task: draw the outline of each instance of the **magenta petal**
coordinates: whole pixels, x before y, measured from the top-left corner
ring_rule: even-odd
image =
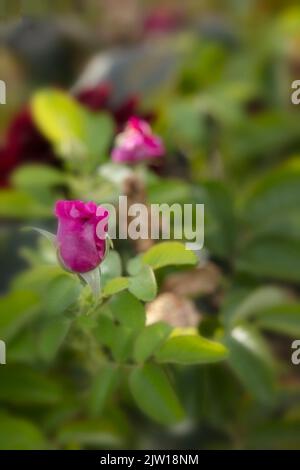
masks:
[[[85,203],[76,199],[75,201],[57,201],[55,208],[55,214],[58,219],[57,242],[60,257],[66,268],[74,272],[83,273],[93,270],[100,264],[104,257],[106,244],[105,237],[107,230],[107,223],[103,223],[103,219],[108,220],[109,215],[106,209],[91,202]],[[98,225],[101,220],[101,234],[97,229]]]
[[[125,130],[116,137],[115,146],[112,151],[111,157],[113,161],[118,162],[132,163],[149,159],[150,158],[163,156],[165,152],[164,144],[160,138],[152,133],[152,130],[147,122],[137,117],[131,117],[126,125]]]

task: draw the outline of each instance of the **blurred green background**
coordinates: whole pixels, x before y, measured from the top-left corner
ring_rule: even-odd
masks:
[[[291,364],[292,342],[300,337],[300,106],[291,104],[292,82],[300,78],[300,9],[298,1],[262,0],[193,1],[159,0],[0,1],[0,78],[7,84],[7,104],[0,106],[0,243],[1,263],[0,338],[7,343],[7,364],[0,366],[0,449],[60,448],[65,449],[121,448],[164,449],[300,449],[300,365]],[[148,203],[205,203],[205,246],[200,255],[200,267],[190,270],[163,268],[158,273],[159,296],[147,310],[168,323],[171,311],[183,324],[190,311],[199,319],[199,333],[208,338],[222,338],[231,352],[228,360],[222,364],[172,368],[170,374],[186,414],[180,424],[164,426],[144,416],[136,407],[121,376],[118,388],[108,389],[105,403],[91,409],[90,363],[85,339],[77,325],[71,330],[69,309],[78,300],[78,284],[57,270],[55,256],[48,243],[32,233],[21,231],[23,226],[38,226],[54,231],[53,204],[60,196],[114,202],[122,191],[118,169],[110,167],[109,156],[113,136],[133,113],[148,118],[166,143],[167,155],[160,167],[144,169]],[[88,164],[74,146],[74,128],[60,136],[55,125],[62,119],[77,120],[77,108],[67,110],[68,103],[54,103],[49,90],[49,107],[42,116],[32,117],[32,102],[42,88],[63,90],[67,99],[72,97],[91,113],[86,118],[90,131],[85,143],[91,157]],[[124,263],[136,253],[136,246],[116,243]],[[41,135],[41,120],[50,133]],[[88,319],[79,326],[89,332]]]

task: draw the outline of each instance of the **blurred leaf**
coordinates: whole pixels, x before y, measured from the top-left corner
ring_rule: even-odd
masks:
[[[24,219],[45,218],[53,217],[52,211],[52,207],[43,205],[37,200],[24,191],[17,190],[11,189],[2,189],[0,192],[0,217],[12,217],[20,219]]]
[[[33,97],[31,105],[34,121],[42,133],[58,148],[62,149],[63,146],[70,145],[84,145],[85,129],[85,112],[83,107],[78,103],[68,94],[59,90],[53,89],[45,89],[37,92]]]
[[[188,184],[181,180],[171,179],[164,179],[150,185],[147,191],[148,200],[150,204],[162,204],[162,202],[165,204],[182,203],[190,201],[191,195],[191,188]]]
[[[300,220],[299,212],[300,198],[300,168],[299,164],[290,163],[278,169],[274,170],[258,180],[247,192],[242,204],[242,214],[245,220],[250,223],[254,230],[260,232],[264,230],[272,231],[276,235],[289,234],[282,231],[288,216],[298,221]]]
[[[157,294],[157,288],[156,279],[153,271],[150,266],[143,266],[139,272],[136,275],[129,278],[129,283],[128,290],[133,294],[139,299],[143,301],[148,302],[154,299]]]
[[[0,392],[0,400],[6,403],[17,405],[31,405],[35,406],[56,404],[62,398],[62,391],[60,386],[51,379],[35,371],[28,367],[7,364],[5,367],[1,367],[0,372],[0,379],[1,383]]]
[[[155,355],[156,359],[160,362],[175,363],[190,365],[188,364],[202,364],[214,362],[217,362],[228,357],[228,351],[222,344],[209,340],[198,335],[190,335],[176,336],[169,338]]]
[[[242,272],[260,277],[296,282],[300,280],[300,241],[290,240],[282,238],[264,238],[256,239],[246,246],[237,261],[237,269]]]
[[[61,91],[52,89],[46,89],[37,92],[33,98],[32,103],[32,109],[34,120],[41,131],[55,146],[61,156],[69,158],[73,153],[73,159],[76,152],[80,156],[89,157],[86,161],[89,169],[91,169],[99,164],[107,152],[114,133],[114,126],[112,118],[107,113],[92,113],[82,106],[70,95]]]
[[[49,187],[59,185],[65,183],[65,176],[62,172],[55,168],[46,165],[36,164],[28,164],[19,167],[15,170],[12,176],[12,181],[15,187],[26,190],[27,188],[36,187]]]
[[[47,290],[43,297],[43,301],[45,308],[46,312],[50,315],[56,316],[61,315],[64,311],[78,300],[81,288],[79,283],[75,276],[62,275],[50,281],[47,287]]]
[[[282,420],[274,419],[273,421],[264,423],[264,424],[250,431],[250,434],[246,442],[247,448],[254,449],[270,449],[279,450],[277,449],[295,450],[299,450],[300,434],[300,420]]]
[[[29,322],[39,313],[40,303],[39,299],[35,293],[28,291],[17,291],[6,295],[0,299],[0,338],[3,340],[10,340],[15,335]]]
[[[213,253],[223,258],[227,258],[232,255],[236,233],[236,223],[233,205],[233,198],[227,186],[217,181],[209,181],[194,189],[196,203],[201,203],[205,205],[205,243],[209,249]]]
[[[93,158],[96,164],[96,166],[103,162],[108,155],[109,147],[112,141],[114,134],[114,122],[112,118],[109,114],[104,112],[99,113],[93,113],[87,112],[85,118],[85,130],[86,134],[85,141],[88,148],[90,154]]]
[[[48,448],[48,445],[44,437],[38,428],[31,422],[23,418],[13,416],[3,411],[0,411],[0,420],[1,424],[0,435],[0,450],[43,450]]]
[[[88,405],[91,415],[100,415],[108,399],[117,383],[120,371],[118,367],[110,364],[105,364],[99,371],[93,381],[91,388]]]
[[[171,265],[194,265],[198,262],[197,257],[191,250],[185,248],[184,244],[178,242],[174,242],[164,242],[157,244],[150,248],[147,252],[142,255],[142,259],[144,263],[149,264],[154,270],[163,267]]]
[[[165,323],[161,322],[157,322],[144,328],[136,339],[134,347],[134,359],[138,362],[143,362],[151,356],[160,346],[169,335],[172,329],[170,326]]]
[[[129,381],[131,391],[136,402],[143,412],[156,421],[165,425],[172,425],[184,418],[184,413],[178,400],[165,374],[161,368],[155,365],[147,364],[132,371]]]
[[[57,265],[38,265],[17,275],[13,281],[13,288],[18,290],[19,289],[27,289],[31,290],[44,292],[48,287],[51,282],[57,278],[62,276],[66,276],[71,277],[62,268]]]
[[[275,395],[275,379],[273,362],[268,349],[263,339],[254,328],[238,326],[232,331],[231,335],[226,338],[225,343],[231,353],[228,360],[231,367],[247,390],[258,400],[266,404],[270,404],[274,401]]]
[[[257,325],[262,328],[272,331],[288,335],[294,338],[297,336],[300,336],[300,304],[280,304],[278,305],[274,305],[267,308],[258,312],[254,315]]]
[[[119,448],[122,446],[122,436],[119,429],[113,423],[103,419],[99,420],[96,419],[90,420],[85,419],[80,421],[74,421],[63,425],[59,431],[57,437],[58,441],[64,445],[78,444],[81,446],[90,446],[106,448],[114,447]]]
[[[246,296],[238,305],[229,312],[229,317],[231,322],[236,323],[240,322],[250,317],[256,316],[260,312],[265,310],[278,304],[288,300],[289,296],[286,290],[275,286],[263,286],[259,287]]]
[[[70,328],[71,322],[64,317],[62,318],[56,318],[45,324],[42,329],[39,333],[37,340],[37,347],[39,355],[43,360],[48,361],[53,361],[61,346]]]

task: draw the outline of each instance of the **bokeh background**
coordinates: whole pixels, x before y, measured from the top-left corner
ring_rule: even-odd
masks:
[[[300,78],[300,10],[298,1],[262,0],[197,1],[193,0],[100,0],[10,1],[0,0],[0,78],[7,84],[7,104],[0,106],[0,242],[1,264],[0,338],[7,341],[7,365],[0,367],[0,448],[110,448],[263,449],[300,448],[300,365],[292,365],[292,341],[300,338],[300,107],[291,103],[291,83]],[[227,340],[232,355],[227,364],[172,369],[174,381],[186,412],[186,420],[177,426],[162,426],[153,422],[136,409],[125,385],[110,395],[101,413],[90,416],[85,407],[88,387],[80,338],[73,338],[72,350],[65,345],[71,343],[63,326],[45,321],[42,314],[37,316],[30,293],[42,290],[47,315],[59,318],[74,299],[74,286],[50,282],[40,265],[54,260],[49,247],[35,235],[21,230],[24,225],[40,226],[54,232],[53,203],[66,193],[66,185],[70,184],[74,193],[99,202],[113,200],[120,191],[117,181],[102,175],[102,179],[66,182],[64,162],[52,144],[38,129],[31,112],[31,99],[44,87],[63,90],[93,113],[106,112],[118,132],[131,115],[144,116],[165,141],[167,154],[162,164],[151,170],[146,192],[148,202],[197,202],[205,204],[205,244],[199,269],[188,271],[162,270],[159,275],[160,296],[147,312],[172,322],[197,315],[200,333],[209,338],[230,325],[240,325]],[[135,251],[134,246],[120,246],[124,258]]]

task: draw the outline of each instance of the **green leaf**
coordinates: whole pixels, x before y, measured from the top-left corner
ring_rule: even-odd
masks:
[[[237,268],[239,271],[259,277],[270,278],[280,280],[296,282],[300,280],[300,240],[289,240],[282,238],[263,237],[254,240],[245,247],[237,262]]]
[[[274,170],[261,178],[247,193],[242,205],[242,209],[244,217],[256,230],[260,230],[268,228],[272,228],[276,231],[281,229],[282,222],[285,220],[287,215],[297,216],[300,203],[300,169],[299,164],[289,164]]]
[[[229,361],[230,366],[246,389],[258,400],[266,404],[270,404],[274,401],[275,395],[275,379],[273,361],[268,349],[263,339],[254,328],[237,326],[226,339],[225,343],[230,352]]]
[[[157,322],[144,328],[138,336],[135,342],[134,349],[134,359],[138,362],[143,362],[151,356],[161,345],[164,341],[169,335],[172,330],[170,326],[165,323],[161,322]]]
[[[123,443],[122,440],[122,436],[117,426],[113,423],[102,418],[100,420],[94,419],[74,421],[63,425],[56,436],[59,442],[64,445],[74,445],[91,446],[105,448],[110,448],[112,447],[121,448]]]
[[[193,265],[197,264],[197,256],[190,250],[185,248],[183,244],[178,242],[174,242],[163,242],[155,245],[148,250],[142,257],[143,262],[150,265],[154,270],[163,267],[173,265]]]
[[[91,388],[88,404],[91,415],[99,415],[102,411],[108,399],[116,385],[119,377],[119,367],[109,364],[105,364],[99,371],[93,381]]]
[[[68,332],[70,328],[71,324],[70,320],[63,317],[59,318],[51,319],[51,322],[46,324],[40,332],[37,339],[37,348],[40,358],[48,362],[53,361],[63,343]]]
[[[176,423],[184,418],[184,413],[176,395],[167,378],[167,377],[161,368],[155,365],[147,364],[132,371],[129,379],[130,389],[135,400],[140,409],[151,418],[160,423],[166,425],[171,425]]]
[[[89,153],[93,158],[97,166],[104,161],[107,156],[109,148],[113,138],[114,132],[114,122],[111,116],[107,113],[103,112],[99,113],[95,113],[87,112],[85,118],[85,130],[86,134],[85,141],[89,151]]]
[[[256,324],[260,327],[267,330],[289,335],[293,338],[300,335],[300,304],[281,304],[279,305],[275,305],[259,312],[255,316]]]
[[[124,277],[116,277],[116,278],[109,280],[106,284],[102,292],[104,296],[111,296],[127,288],[129,284],[129,282],[128,278]]]
[[[217,181],[208,181],[199,186],[199,185],[194,188],[195,198],[195,202],[204,204],[205,208],[205,244],[211,252],[223,258],[228,258],[233,251],[236,233],[236,222],[235,218],[233,198],[227,186]]]
[[[129,291],[139,299],[143,301],[148,302],[152,300],[156,297],[157,293],[157,286],[155,276],[153,271],[150,266],[143,266],[139,272],[136,275],[129,278],[129,285],[128,287]]]
[[[135,276],[143,267],[144,266],[143,261],[141,255],[139,255],[132,258],[130,259],[127,264],[127,271],[131,276]]]
[[[118,324],[111,318],[105,314],[101,314],[99,318],[97,327],[95,331],[95,335],[98,341],[103,345],[109,348],[115,361],[120,362],[126,362],[131,353],[132,349],[132,345],[134,337],[134,330],[130,327],[125,324]]]
[[[286,290],[275,286],[263,286],[256,289],[249,294],[230,312],[229,317],[232,323],[236,323],[240,322],[244,320],[252,317],[267,309],[285,301],[288,301],[289,296]]]
[[[145,311],[143,306],[140,301],[131,294],[125,291],[118,294],[111,299],[109,306],[113,314],[114,318],[120,322],[123,325],[133,330],[140,330],[145,324]]]
[[[0,338],[3,340],[9,340],[14,336],[29,322],[39,313],[40,303],[39,299],[35,293],[28,291],[17,291],[6,295],[0,299],[0,309],[1,313],[0,318]]]
[[[78,301],[79,296],[81,288],[79,283],[77,279],[73,276],[65,275],[61,275],[50,282],[47,287],[47,291],[43,297],[43,301],[47,314],[55,316],[61,315],[65,310]]]
[[[34,120],[40,131],[57,147],[61,149],[67,145],[84,145],[85,129],[85,112],[83,107],[78,103],[68,94],[59,90],[49,89],[45,89],[37,92],[33,97],[31,107]]]
[[[0,420],[1,424],[0,433],[0,450],[38,450],[47,449],[48,445],[44,437],[38,428],[31,422],[23,418],[13,416],[3,411],[0,411]]]
[[[47,290],[50,283],[55,279],[62,276],[67,277],[65,276],[71,277],[71,275],[67,274],[62,268],[56,265],[38,265],[28,270],[23,272],[16,277],[13,282],[13,288],[16,290],[30,290],[39,291],[43,292]]]
[[[155,355],[157,361],[164,363],[176,363],[189,365],[190,364],[202,364],[216,362],[227,358],[228,354],[227,348],[223,344],[212,341],[197,335],[184,335],[182,336],[174,336],[170,338],[164,343],[159,351]]]
[[[24,191],[11,189],[2,189],[0,192],[0,217],[15,217],[19,219],[23,219],[46,218],[53,217],[53,211],[52,207],[41,204],[39,201]]]
[[[1,401],[15,405],[49,405],[56,404],[62,398],[62,391],[59,385],[54,381],[35,371],[28,367],[7,364],[6,366],[0,368],[0,380],[1,384],[0,391],[0,399]]]
[[[180,203],[189,202],[191,197],[191,188],[187,182],[186,184],[183,180],[169,179],[163,179],[153,184],[147,189],[147,193],[148,199],[150,204],[161,204],[162,202],[166,204]]]
[[[35,187],[50,187],[61,184],[65,182],[65,177],[63,173],[57,169],[49,166],[36,164],[28,164],[17,168],[14,172],[12,176],[12,181],[15,187],[19,188],[24,189]]]

